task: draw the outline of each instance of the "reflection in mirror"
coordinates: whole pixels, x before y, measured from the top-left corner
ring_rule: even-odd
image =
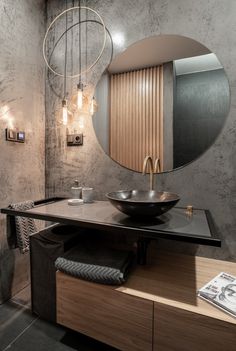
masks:
[[[210,52],[205,46],[189,38],[173,35],[160,35],[137,42],[115,58],[101,78],[97,86],[95,96],[100,108],[93,118],[93,123],[97,137],[104,150],[113,160],[130,169],[141,172],[145,156],[151,155],[153,159],[159,158],[161,171],[168,171],[185,165],[197,158],[212,145],[221,130],[229,110],[230,96],[228,80],[223,68],[215,54]]]

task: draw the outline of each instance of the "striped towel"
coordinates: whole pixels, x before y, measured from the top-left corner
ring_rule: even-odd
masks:
[[[95,246],[90,248],[79,245],[66,253],[65,253],[63,257],[58,257],[55,262],[55,268],[63,272],[78,278],[103,284],[118,285],[125,282],[133,260],[133,253],[129,251],[99,248]]]
[[[29,236],[34,233],[37,232],[37,228],[34,219],[28,218],[27,217],[15,216],[15,229],[16,233],[17,245],[19,248],[21,253],[23,254],[29,251]],[[9,205],[9,208],[16,210],[25,211],[33,208],[34,206],[34,202],[30,200],[14,204]]]

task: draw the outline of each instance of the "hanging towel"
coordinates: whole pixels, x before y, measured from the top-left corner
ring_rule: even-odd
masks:
[[[23,254],[29,251],[29,236],[34,233],[37,232],[37,227],[35,223],[34,219],[28,218],[27,217],[15,216],[15,233],[16,237],[17,247],[19,247],[21,253]],[[9,208],[16,210],[25,211],[33,208],[34,206],[34,202],[29,200],[30,201],[26,201],[14,204],[9,205]],[[12,230],[12,226],[11,226],[11,232]]]
[[[88,247],[79,245],[66,253],[61,257],[58,257],[55,263],[55,268],[63,272],[78,278],[103,284],[118,285],[125,282],[133,260],[133,252],[120,250],[116,250],[108,248],[93,246]]]

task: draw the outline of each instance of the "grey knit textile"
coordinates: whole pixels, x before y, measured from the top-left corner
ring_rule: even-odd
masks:
[[[78,278],[98,283],[114,285],[119,285],[125,282],[130,267],[132,262],[133,256],[132,252],[116,250],[100,250],[95,248],[86,251],[86,248],[78,247],[73,249],[62,257],[57,258],[55,265],[56,269],[62,271],[62,272]]]
[[[34,219],[28,218],[27,217],[15,216],[15,224],[16,230],[17,246],[18,246],[21,253],[23,254],[29,251],[29,236],[34,233],[37,232],[37,228]],[[29,201],[19,202],[21,203],[12,204],[8,207],[16,210],[25,211],[33,208],[34,206],[34,202],[30,200]]]
[[[60,257],[56,260],[55,264],[55,268],[65,273],[81,279],[92,281],[99,283],[108,284],[121,284],[125,281],[123,273],[116,269],[108,267],[94,265],[92,264],[86,264],[78,262],[71,261],[64,258]]]

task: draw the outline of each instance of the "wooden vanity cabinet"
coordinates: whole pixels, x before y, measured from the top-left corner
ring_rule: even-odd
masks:
[[[153,345],[153,351],[232,351],[236,351],[236,325],[220,320],[195,313],[178,308],[154,302],[154,322]]]
[[[89,336],[124,351],[152,351],[152,334],[153,312],[153,302],[133,296],[127,295],[115,290],[115,287],[102,285],[81,280],[59,272],[56,273],[57,287],[57,322],[65,326]]]
[[[165,252],[158,255],[157,262],[144,266],[138,266],[130,276],[126,284],[119,287],[115,287],[88,282],[74,278],[60,272],[56,272],[57,288],[57,322],[63,325],[115,347],[122,351],[236,351],[236,319],[196,296],[198,289],[204,285],[220,272],[224,271],[236,276],[236,263],[227,262],[199,257],[180,255]]]

